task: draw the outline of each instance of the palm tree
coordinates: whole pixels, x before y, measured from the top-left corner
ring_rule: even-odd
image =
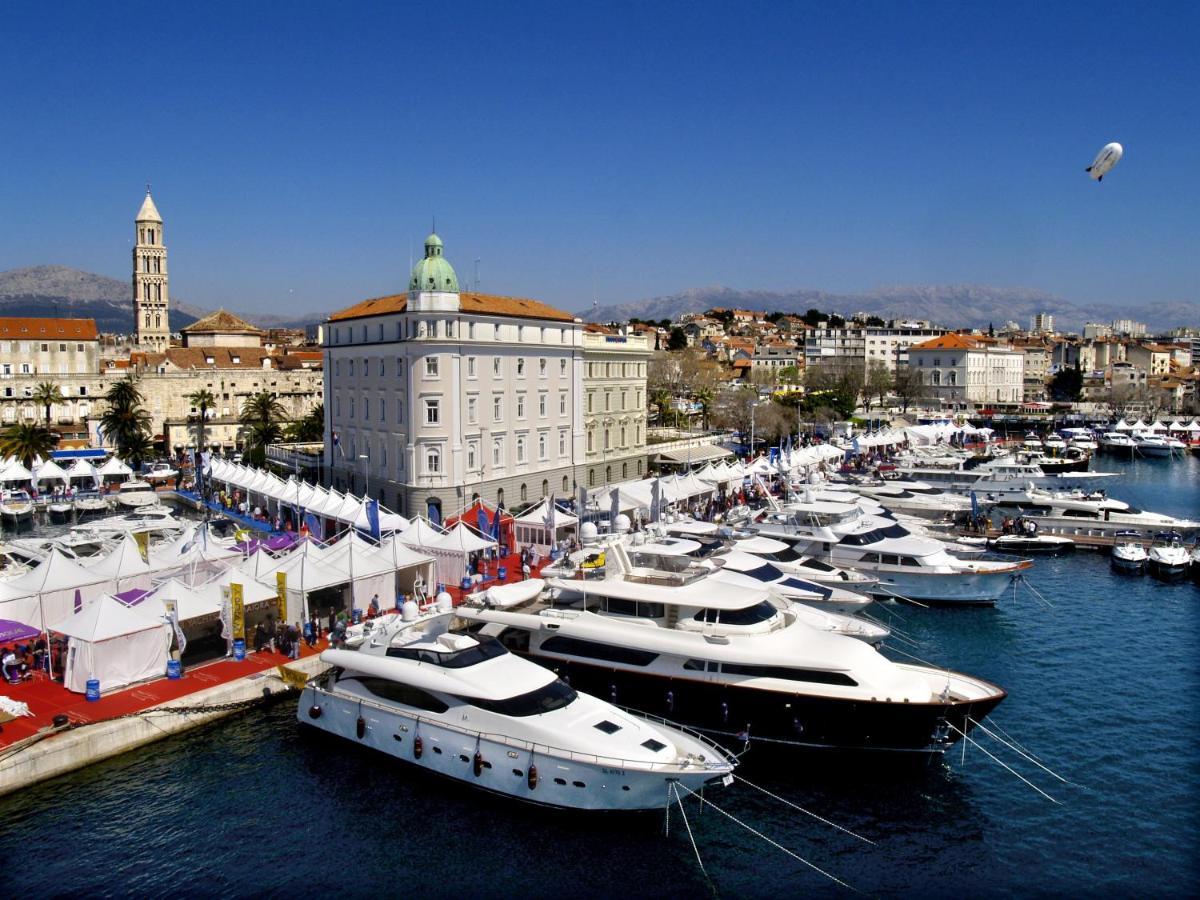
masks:
[[[105,396],[107,407],[100,419],[101,429],[112,439],[121,457],[128,458],[132,450],[141,451],[149,439],[151,418],[142,405],[144,400],[137,388],[136,380],[132,374],[111,385]]]
[[[291,423],[287,429],[288,440],[305,443],[322,441],[324,436],[324,403],[319,403],[310,410],[304,417]]]
[[[715,395],[712,389],[706,387],[697,389],[693,394],[693,398],[700,406],[702,418],[702,425],[705,431],[709,430],[709,425],[711,410]]]
[[[0,457],[15,457],[27,468],[31,468],[36,457],[48,458],[57,441],[57,436],[47,428],[38,423],[20,423],[10,426],[0,437]]]
[[[282,436],[282,423],[287,417],[286,411],[273,394],[267,391],[263,391],[248,398],[243,406],[239,421],[247,428],[246,450],[251,462],[261,465],[265,460],[265,452],[268,445],[279,441]]]
[[[64,397],[59,387],[51,382],[42,382],[37,385],[32,396],[33,401],[44,406],[46,428],[50,428],[51,408],[53,404],[60,404],[64,402]]]
[[[650,397],[650,402],[658,409],[660,425],[667,426],[667,421],[673,398],[671,392],[664,388],[657,388],[652,393]]]
[[[186,396],[191,404],[199,409],[199,417],[197,425],[197,452],[199,453],[205,446],[204,436],[206,421],[206,414],[208,410],[215,407],[216,401],[215,395],[205,387]]]
[[[148,431],[141,431],[130,436],[122,447],[120,452],[124,460],[137,471],[146,462],[152,460],[155,455],[154,444]]]

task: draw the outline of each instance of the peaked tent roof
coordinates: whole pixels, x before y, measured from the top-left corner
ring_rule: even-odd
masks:
[[[121,541],[110,553],[98,561],[88,565],[88,571],[106,578],[123,578],[149,573],[152,568],[143,560],[136,541],[131,533],[126,532]]]
[[[79,612],[49,626],[49,630],[93,643],[164,626],[161,621],[121,602],[106,593],[89,603]]]
[[[433,549],[448,550],[466,552],[471,552],[489,547],[496,546],[497,542],[489,538],[483,537],[460,521],[448,532],[425,546]]]
[[[395,537],[400,543],[412,547],[422,548],[426,546],[434,546],[439,538],[445,533],[438,530],[423,518],[417,517],[412,520],[407,528],[400,532]]]
[[[21,576],[6,582],[6,586],[28,595],[96,584],[108,580],[105,576],[79,565],[55,546],[49,553],[35,568]]]
[[[517,523],[546,526],[547,508],[550,503],[549,498],[543,498],[541,502],[527,512],[515,518]],[[578,523],[578,518],[566,512],[554,505],[554,528],[560,528]]]

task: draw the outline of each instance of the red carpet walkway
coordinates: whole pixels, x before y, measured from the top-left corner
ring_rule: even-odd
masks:
[[[72,692],[40,673],[33,680],[15,685],[0,682],[0,694],[27,704],[34,715],[18,717],[0,725],[0,750],[49,726],[56,715],[65,713],[73,723],[98,722],[142,710],[254,674],[268,670],[289,661],[284,655],[265,652],[248,654],[243,662],[224,659],[198,665],[185,671],[179,680],[160,679],[105,694],[96,702],[88,702],[83,695]],[[328,645],[323,639],[314,650],[302,645],[302,657],[314,656]]]

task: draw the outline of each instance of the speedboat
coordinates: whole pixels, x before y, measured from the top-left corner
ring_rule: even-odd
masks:
[[[947,492],[922,481],[904,480],[893,480],[875,484],[849,484],[841,486],[848,491],[871,499],[894,513],[905,513],[931,519],[952,519],[966,515],[971,512],[971,503],[968,497]]]
[[[1117,541],[1113,546],[1111,552],[1111,563],[1114,569],[1140,574],[1145,571],[1149,554],[1141,541],[1139,532],[1118,532],[1116,536]]]
[[[469,602],[457,608],[460,617],[484,625],[480,633],[493,636],[514,651],[553,668],[575,687],[678,720],[739,748],[747,742],[782,751],[809,749],[886,752],[927,757],[942,753],[1005,698],[1005,690],[978,678],[930,666],[893,662],[863,640],[811,626],[791,605],[774,599],[767,587],[747,579],[745,585],[731,583],[699,563],[676,573],[635,566],[618,540],[603,546],[608,560],[604,579],[548,579],[553,594],[506,610]]]
[[[62,519],[69,517],[74,508],[73,504],[69,499],[62,497],[56,497],[51,500],[48,505],[48,510],[51,516],[55,518]]]
[[[398,617],[377,625],[356,650],[325,650],[320,658],[333,668],[306,684],[296,713],[299,721],[427,770],[495,793],[550,807],[579,810],[641,810],[662,808],[674,785],[695,792],[712,783],[731,783],[735,761],[709,739],[663,721],[628,712],[577,689],[550,671],[511,652],[493,636],[449,631],[454,612],[447,595],[443,603],[424,617],[410,600]]]
[[[1051,456],[1056,456],[1061,454],[1066,449],[1067,444],[1063,437],[1056,433],[1052,433],[1047,436],[1043,442],[1043,449]]]
[[[1172,581],[1184,577],[1188,572],[1191,562],[1191,555],[1182,542],[1181,536],[1177,533],[1157,535],[1158,542],[1151,547],[1148,554],[1148,569],[1151,575],[1161,580]]]
[[[1166,438],[1160,435],[1147,433],[1139,435],[1135,438],[1137,453],[1147,457],[1171,457],[1172,449]]]
[[[135,480],[122,483],[118,491],[117,500],[119,505],[130,508],[138,508],[160,504],[158,495],[150,484],[144,481]]]
[[[0,500],[0,516],[15,521],[31,518],[35,506],[29,493],[23,490],[13,490],[4,493]]]
[[[81,517],[86,514],[91,513],[108,511],[110,508],[109,499],[96,492],[88,492],[76,495],[74,502],[74,506]]]
[[[1043,443],[1036,432],[1029,432],[1025,437],[1021,445],[1022,451],[1041,453],[1044,447]]]
[[[1101,449],[1110,452],[1132,454],[1139,444],[1129,433],[1117,431],[1103,433],[1100,442]]]
[[[152,464],[148,470],[142,473],[141,477],[146,482],[164,482],[172,478],[178,474],[178,470],[174,469],[167,462],[158,462]]]
[[[1075,550],[1075,543],[1072,539],[1060,536],[1033,533],[1031,534],[1014,534],[1002,535],[990,541],[990,548],[998,552],[1017,554],[1037,553],[1043,555],[1059,555]]]

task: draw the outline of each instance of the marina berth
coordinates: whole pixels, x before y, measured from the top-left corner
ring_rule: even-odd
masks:
[[[782,603],[744,577],[699,565],[677,572],[634,566],[618,540],[604,546],[609,562],[603,579],[549,579],[553,598],[502,610],[471,602],[457,610],[462,617],[483,624],[481,633],[496,637],[509,648],[554,669],[572,685],[712,733],[731,745],[747,737],[772,747],[884,751],[923,754],[939,754],[958,739],[954,727],[966,732],[1004,699],[1005,691],[988,682],[955,672],[892,662],[864,641],[814,626],[795,604]]]
[[[373,630],[356,650],[326,650],[320,658],[333,668],[306,685],[297,708],[298,721],[379,751],[423,769],[498,794],[546,806],[577,810],[627,811],[661,809],[672,781],[693,790],[729,779],[735,764],[714,742],[674,726],[625,711],[578,690],[544,668],[509,652],[499,641],[485,635],[450,632],[453,615],[447,596],[435,611],[422,617],[410,602],[400,616]]]
[[[999,510],[1011,509],[1019,511],[1023,518],[1035,522],[1042,529],[1062,530],[1081,529],[1103,533],[1114,533],[1138,530],[1147,538],[1157,531],[1169,530],[1188,535],[1200,533],[1200,521],[1146,511],[1119,500],[1107,497],[1103,493],[1053,492],[1035,489],[1028,489],[998,500],[995,507]]]

